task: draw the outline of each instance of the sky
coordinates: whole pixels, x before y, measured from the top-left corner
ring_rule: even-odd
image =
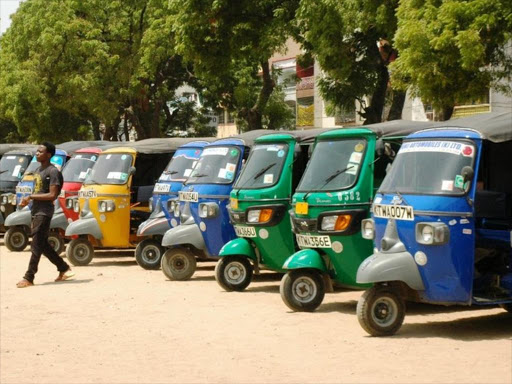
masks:
[[[0,35],[4,33],[6,29],[10,26],[11,21],[10,19],[10,15],[15,12],[19,5],[22,0],[0,0]]]

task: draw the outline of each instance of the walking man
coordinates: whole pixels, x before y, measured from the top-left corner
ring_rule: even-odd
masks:
[[[36,159],[41,165],[34,173],[34,189],[32,194],[23,198],[20,204],[21,207],[27,206],[32,199],[32,204],[31,211],[32,217],[31,230],[32,228],[31,256],[28,269],[23,279],[17,283],[17,288],[23,288],[32,286],[42,253],[57,267],[59,274],[55,281],[63,281],[75,276],[69,266],[56,252],[49,243],[48,239],[50,224],[54,211],[54,202],[60,193],[63,183],[63,179],[62,175],[58,169],[50,163],[50,160],[55,153],[55,148],[54,144],[47,142],[43,142],[38,148],[36,152]]]

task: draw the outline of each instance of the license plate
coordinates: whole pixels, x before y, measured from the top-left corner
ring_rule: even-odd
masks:
[[[78,194],[79,197],[82,198],[96,198],[97,196],[97,194],[96,190],[80,190]]]
[[[314,236],[297,234],[296,236],[299,247],[304,248],[331,248],[331,241],[329,236]]]
[[[198,202],[198,192],[184,192],[180,191],[179,194],[179,199],[180,201],[189,202]]]
[[[234,226],[236,234],[239,237],[256,237],[256,232],[254,227],[240,226]]]
[[[410,221],[414,220],[413,206],[392,205],[374,204],[373,209],[373,213],[375,217],[391,219],[406,220]]]
[[[295,211],[297,214],[301,214],[305,215],[308,214],[308,203],[306,202],[297,202],[296,204]]]
[[[16,188],[16,192],[19,193],[32,193],[32,187],[28,186],[17,186]]]
[[[162,192],[169,192],[170,190],[170,184],[162,183],[156,183],[154,187],[154,191],[155,193]]]

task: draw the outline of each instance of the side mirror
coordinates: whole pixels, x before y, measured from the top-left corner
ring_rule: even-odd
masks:
[[[377,139],[376,144],[376,151],[377,157],[380,157],[384,155],[385,153],[385,145],[383,140],[381,139]]]
[[[463,182],[465,183],[469,181],[472,181],[474,175],[474,171],[472,167],[470,166],[464,166],[461,171],[461,174],[463,178]]]
[[[21,179],[23,175],[24,174],[26,169],[22,167],[19,171],[18,175],[18,179],[19,178]]]
[[[134,175],[136,172],[136,168],[133,166],[132,165],[129,169],[129,175]]]

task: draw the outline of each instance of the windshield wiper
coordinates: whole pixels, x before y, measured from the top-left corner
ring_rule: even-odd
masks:
[[[2,174],[8,171],[9,170],[0,170],[0,174]]]
[[[199,178],[204,177],[209,175],[205,174],[198,174],[196,175],[192,175],[191,178]]]
[[[168,174],[173,175],[179,172],[177,171],[166,171],[168,170],[164,171],[164,174]]]
[[[319,186],[318,190],[321,190],[328,184],[338,176],[343,173],[350,169],[354,168],[353,164],[352,166],[349,166],[343,169],[340,169],[335,172],[331,175],[325,179],[324,183],[320,188]],[[303,198],[304,200],[305,202],[307,198],[313,191],[311,190],[306,193]]]
[[[267,171],[271,168],[277,164],[275,163],[273,163],[263,168],[253,176],[252,180],[255,180],[261,176]]]

